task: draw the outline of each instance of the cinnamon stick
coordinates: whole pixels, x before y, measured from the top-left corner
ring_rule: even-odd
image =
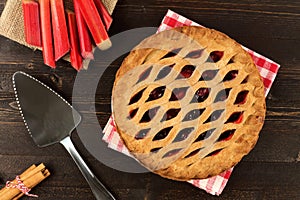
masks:
[[[27,174],[28,174],[37,167],[35,166],[37,165],[33,165],[31,166],[20,175],[21,180],[23,179],[24,181],[24,175],[26,178]],[[1,189],[0,192],[0,197],[3,197],[5,193],[10,189],[5,187]],[[12,184],[16,184],[17,182],[15,178],[12,182],[11,180]]]
[[[24,27],[25,41],[29,44],[34,46],[41,47],[42,46],[41,35],[40,19],[39,18],[40,14],[39,9],[39,5],[36,1],[32,0],[22,0],[23,15],[24,21]]]
[[[20,179],[24,184],[26,187],[30,189],[34,187],[50,175],[50,172],[45,168],[44,164],[40,164],[39,166],[33,165],[26,170],[20,175]],[[18,199],[24,195],[19,189],[14,188],[10,188],[4,187],[4,188],[0,190],[0,198],[1,200],[5,200]],[[17,184],[17,180],[16,179],[12,181],[11,182],[12,185],[16,185]]]
[[[50,0],[39,0],[40,8],[40,16],[42,35],[42,44],[44,63],[47,65],[53,68],[55,68],[55,62],[54,57],[53,44],[52,40],[53,40],[52,34],[51,21],[50,4]]]

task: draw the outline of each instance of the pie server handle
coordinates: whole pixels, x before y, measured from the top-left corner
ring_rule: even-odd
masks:
[[[70,138],[70,136],[69,136],[60,141],[60,142],[66,149],[69,153],[82,173],[84,177],[88,183],[93,193],[97,200],[116,200],[113,196],[107,189],[96,177],[89,168],[76,149],[72,142]]]

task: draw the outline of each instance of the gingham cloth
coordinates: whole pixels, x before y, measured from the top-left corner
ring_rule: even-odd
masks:
[[[265,57],[245,47],[243,47],[252,57],[259,71],[263,81],[265,88],[265,95],[266,97],[274,81],[280,66],[280,65]],[[225,187],[232,172],[233,168],[218,175],[207,179],[193,180],[187,181],[190,183],[199,188],[204,190],[209,193],[213,195],[220,195]],[[123,153],[127,155],[132,157],[116,131],[115,124],[112,116],[108,122],[103,131],[104,135],[102,139],[108,143],[108,147]],[[161,24],[159,28],[158,27],[158,32],[169,29],[186,25],[202,26],[170,10],[169,9]]]

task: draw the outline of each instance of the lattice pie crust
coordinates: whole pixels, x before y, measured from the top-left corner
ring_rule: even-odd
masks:
[[[218,174],[237,164],[255,145],[265,117],[265,108],[264,87],[257,69],[248,53],[236,42],[224,34],[212,29],[188,26],[165,31],[151,36],[140,43],[124,60],[117,74],[113,90],[113,115],[120,135],[128,149],[142,164],[155,173],[167,178],[184,181],[191,179],[207,178]]]

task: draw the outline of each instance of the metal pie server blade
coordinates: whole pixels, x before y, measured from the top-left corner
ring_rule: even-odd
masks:
[[[68,102],[50,88],[41,82],[29,75],[23,72],[16,72],[13,76],[13,85],[20,112],[24,120],[25,125],[34,141],[39,147],[44,147],[56,143],[61,143],[70,154],[89,184],[95,197],[99,200],[110,199],[110,200],[115,199],[113,196],[105,187],[94,175],[88,167],[75,148],[70,138],[72,132],[81,121],[81,116]]]

